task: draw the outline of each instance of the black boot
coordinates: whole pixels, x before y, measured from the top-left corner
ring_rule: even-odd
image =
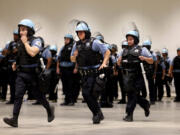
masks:
[[[133,120],[133,115],[131,114],[129,115],[128,115],[122,119],[125,121],[128,122],[132,122]]]
[[[93,124],[100,124],[100,121],[104,120],[104,117],[102,111],[100,111],[95,115],[93,117]]]
[[[14,104],[14,101],[10,101],[12,100],[9,101],[5,104],[9,105]]]
[[[126,104],[126,101],[123,99],[122,99],[117,103],[120,104]]]
[[[13,127],[18,127],[18,123],[17,119],[13,118],[4,118],[3,121],[7,124]]]
[[[52,122],[54,120],[55,116],[54,114],[55,110],[54,106],[50,106],[50,111],[48,113],[48,122]]]
[[[145,116],[148,117],[150,113],[150,104],[148,102],[148,104],[144,111],[145,111]]]

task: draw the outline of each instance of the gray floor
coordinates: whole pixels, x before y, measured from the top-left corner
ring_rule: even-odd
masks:
[[[12,106],[8,106],[3,103],[0,103],[0,135],[136,135],[180,135],[180,103],[175,103],[170,99],[164,98],[163,102],[159,102],[156,105],[151,107],[151,114],[149,118],[145,118],[143,110],[138,106],[137,107],[134,116],[134,123],[129,123],[123,122],[122,119],[124,116],[125,105],[121,105],[115,104],[115,107],[112,109],[103,109],[104,114],[106,119],[99,125],[93,125],[91,119],[92,115],[86,106],[86,104],[82,104],[80,101],[76,106],[72,107],[60,107],[58,102],[57,104],[53,103],[56,108],[56,119],[51,124],[47,123],[46,112],[42,107],[38,106],[32,106],[30,102],[24,102],[19,121],[19,128],[11,128],[3,123],[2,118],[5,116],[9,116],[12,112]]]

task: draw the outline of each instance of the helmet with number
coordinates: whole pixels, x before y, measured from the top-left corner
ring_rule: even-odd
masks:
[[[20,21],[18,25],[18,27],[23,26],[25,26],[29,28],[31,32],[31,35],[35,34],[35,26],[33,22],[29,19],[24,19]]]
[[[57,52],[57,46],[55,45],[50,45],[49,48],[50,51],[54,51]]]

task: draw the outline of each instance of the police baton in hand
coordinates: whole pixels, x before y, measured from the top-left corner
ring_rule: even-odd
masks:
[[[141,71],[142,69],[142,74],[144,79],[146,90],[149,91],[148,81],[146,76],[146,72],[145,72],[143,63],[140,63]]]

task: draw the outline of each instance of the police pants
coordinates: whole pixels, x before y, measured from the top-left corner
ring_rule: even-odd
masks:
[[[166,89],[167,97],[171,97],[171,92],[169,84],[171,82],[169,80],[171,79],[167,76],[165,76],[164,82]]]
[[[155,83],[155,100],[157,100],[157,97],[160,102],[163,97],[164,93],[163,85],[162,74],[156,74]]]
[[[174,74],[174,82],[176,95],[176,99],[179,100],[180,100],[180,73],[178,74]]]
[[[142,107],[145,110],[149,105],[149,103],[145,98],[140,95],[140,91],[138,90],[142,89],[143,84],[144,82],[143,77],[142,75],[138,75],[134,81],[134,90],[127,92],[127,94],[128,100],[126,108],[126,113],[129,115],[133,115],[134,109],[135,111],[136,104],[139,104],[141,108]]]
[[[57,100],[58,96],[58,92],[57,87],[59,80],[59,78],[57,74],[56,73],[56,69],[53,69],[52,71],[52,75],[49,88],[49,100]]]
[[[86,76],[82,77],[82,94],[89,108],[93,114],[94,115],[95,115],[100,111],[100,107],[98,101],[97,102],[97,97],[94,96],[93,91],[94,85],[96,80],[96,76],[92,76],[94,75],[90,76]]]
[[[148,74],[147,77],[148,82],[149,92],[150,101],[154,102],[155,100],[155,85],[153,77],[153,74]]]
[[[121,70],[119,70],[118,75],[118,79],[121,91],[121,100],[126,101],[126,93],[124,87],[123,80],[123,76]]]
[[[11,69],[9,69],[8,72],[8,82],[10,86],[10,101],[13,102],[14,102],[15,96],[15,83],[17,75],[16,76],[16,71],[14,71]]]
[[[73,97],[74,93],[73,95],[74,91],[73,87],[74,81],[74,76],[73,71],[74,67],[64,67],[60,68],[62,76],[61,77],[62,84],[64,95],[65,93],[65,102],[68,103],[72,103],[73,101]]]
[[[0,82],[0,84],[2,88],[2,97],[0,97],[4,100],[6,100],[7,93],[8,79],[7,71],[6,70],[2,70],[0,74],[0,79],[1,77]]]
[[[17,118],[18,118],[20,111],[23,99],[24,93],[25,95],[26,89],[27,87],[32,90],[32,92],[34,96],[43,106],[47,111],[49,114],[50,112],[50,107],[49,103],[46,99],[44,95],[44,94],[41,93],[38,87],[38,81],[37,74],[33,72],[34,73],[30,73],[18,72],[17,75],[16,83],[15,88],[16,86],[15,98],[13,112],[13,116]]]
[[[113,76],[108,76],[107,79],[106,86],[101,95],[101,102],[104,103],[113,103],[114,95],[115,92],[117,87],[116,88],[117,84],[117,78],[116,78]]]

